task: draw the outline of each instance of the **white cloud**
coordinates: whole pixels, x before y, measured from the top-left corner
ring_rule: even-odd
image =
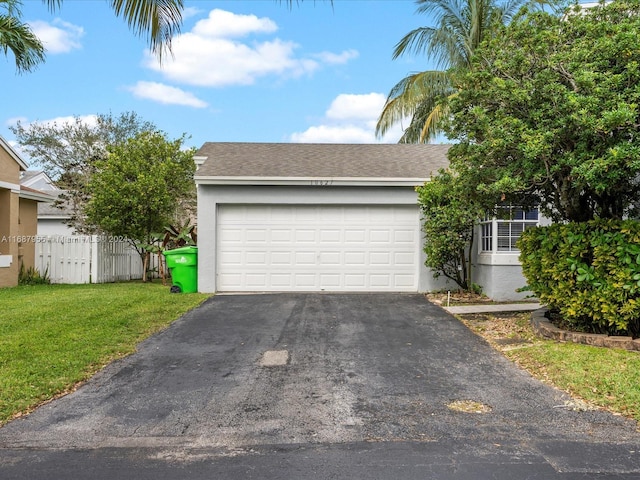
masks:
[[[172,44],[173,56],[163,60],[162,66],[158,62],[156,56],[147,51],[144,62],[147,67],[160,73],[170,80],[181,84],[215,87],[222,87],[232,85],[253,85],[259,78],[271,75],[290,77],[297,77],[313,73],[324,65],[344,63],[357,56],[357,52],[350,50],[337,54],[328,52],[304,57],[296,54],[299,47],[295,42],[273,37],[260,41],[255,39],[255,35],[271,35],[277,31],[277,25],[268,18],[259,18],[253,15],[241,15],[217,9],[211,11],[206,19],[198,21],[192,30],[174,38]]]
[[[350,49],[351,50],[346,50],[338,54],[330,52],[323,52],[312,55],[316,58],[327,64],[344,64],[353,59],[358,58],[359,54],[356,50]]]
[[[371,93],[367,94],[340,94],[332,101],[319,125],[312,126],[303,132],[292,133],[289,140],[296,143],[396,143],[402,134],[401,128],[397,127],[388,132],[382,140],[375,136],[375,126],[386,99],[386,95],[379,93]]]
[[[199,15],[203,11],[195,7],[185,7],[182,12],[182,16],[183,20]]]
[[[351,119],[368,120],[377,119],[383,107],[386,100],[386,96],[380,93],[370,93],[368,94],[341,94],[333,100],[325,115],[329,118],[338,120]]]
[[[45,125],[58,125],[58,126],[67,124],[69,125],[79,123],[85,124],[90,127],[95,127],[97,124],[97,115],[91,114],[92,115],[72,116],[62,116],[51,119],[34,122],[29,123],[37,123]]]
[[[271,20],[265,17],[261,19],[254,15],[242,15],[218,9],[213,9],[209,14],[208,18],[197,22],[192,31],[195,35],[212,38],[233,38],[242,37],[254,33],[274,33],[277,29],[277,25]]]
[[[160,103],[167,104],[182,105],[197,108],[204,108],[209,105],[191,93],[178,88],[155,82],[138,81],[135,86],[127,87],[136,97],[153,100]]]
[[[30,22],[30,25],[35,35],[40,39],[48,53],[54,54],[67,53],[75,49],[79,49],[82,47],[80,40],[84,35],[84,29],[80,27],[57,18],[51,23],[43,21],[38,21]]]
[[[295,143],[376,143],[374,132],[357,125],[342,125],[338,126],[320,125],[309,127],[306,131],[299,133],[295,133],[291,135],[291,141]]]
[[[26,117],[11,117],[13,118],[8,118],[5,122],[6,127],[7,126],[14,126],[18,123],[23,123],[23,124],[28,122],[28,118]]]

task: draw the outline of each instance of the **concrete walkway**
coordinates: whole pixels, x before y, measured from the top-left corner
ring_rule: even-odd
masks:
[[[479,313],[502,312],[534,311],[541,308],[541,303],[534,303],[500,304],[493,304],[471,305],[443,307],[443,309],[452,314],[468,314]]]

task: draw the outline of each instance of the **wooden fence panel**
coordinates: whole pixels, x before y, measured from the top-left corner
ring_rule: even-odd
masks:
[[[143,273],[142,262],[139,255],[129,242],[97,235],[91,236],[75,235],[73,236],[38,236],[36,244],[36,268],[42,273],[47,272],[52,283],[105,283],[141,279]],[[150,269],[157,269],[157,256],[152,256]],[[157,277],[157,272],[150,276]]]

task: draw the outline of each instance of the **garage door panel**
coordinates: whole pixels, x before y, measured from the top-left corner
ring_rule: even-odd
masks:
[[[385,244],[390,242],[390,234],[389,230],[385,229],[383,230],[370,230],[369,239],[371,243],[385,243]]]
[[[342,264],[342,256],[340,252],[320,252],[319,259],[320,265],[324,266],[328,265],[329,266],[338,266]]]
[[[290,229],[272,229],[270,232],[271,243],[282,243],[286,244],[291,243],[294,237],[294,232]]]
[[[417,291],[419,248],[419,214],[417,206],[289,206],[261,205],[251,206],[219,205],[217,221],[217,291]]]
[[[414,265],[416,262],[416,256],[414,253],[404,252],[394,252],[394,263],[397,265]]]
[[[295,230],[295,243],[316,243],[316,230],[305,229],[303,230]]]
[[[276,266],[292,266],[292,258],[293,254],[289,251],[290,252],[285,252],[271,251],[271,265]]]
[[[292,274],[276,274],[271,274],[271,285],[276,288],[285,289],[290,289],[293,285]]]
[[[409,243],[413,244],[416,240],[416,236],[414,231],[409,229],[399,229],[394,231],[394,243]]]
[[[332,230],[321,229],[319,233],[319,238],[320,242],[325,243],[341,243],[341,230],[336,229]]]
[[[267,259],[268,256],[266,252],[246,252],[246,263],[249,265],[261,266],[265,266],[268,264]]]
[[[344,233],[345,237],[345,243],[349,244],[352,243],[363,244],[366,240],[366,230],[362,229],[355,230],[347,228]]]

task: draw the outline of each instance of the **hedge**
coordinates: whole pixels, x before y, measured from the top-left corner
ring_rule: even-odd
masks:
[[[595,220],[590,222],[559,224],[531,229],[523,233],[518,245],[521,252],[520,258],[529,289],[567,324],[577,330],[614,335],[630,335],[635,338],[640,337],[640,222],[633,220]]]

